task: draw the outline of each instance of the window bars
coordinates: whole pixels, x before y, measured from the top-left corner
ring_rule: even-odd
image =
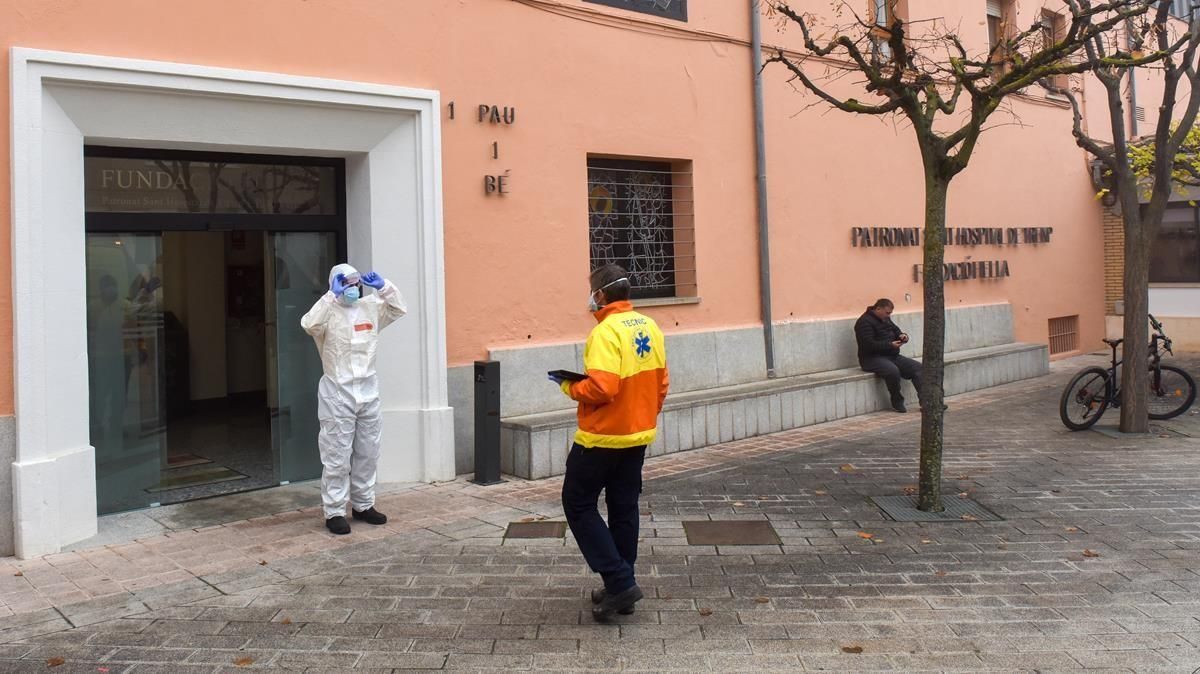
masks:
[[[621,265],[628,273],[634,299],[688,296],[696,296],[695,248],[691,162],[676,162],[588,158],[588,210],[591,268],[611,263]]]
[[[1049,319],[1049,355],[1055,355],[1078,350],[1078,315],[1074,315]]]

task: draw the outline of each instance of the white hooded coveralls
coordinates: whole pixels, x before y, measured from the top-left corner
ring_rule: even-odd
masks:
[[[373,507],[377,467],[380,450],[381,419],[375,363],[379,332],[407,312],[401,293],[391,282],[385,280],[383,289],[363,297],[353,304],[345,304],[330,291],[324,294],[301,320],[301,327],[314,338],[322,361],[323,374],[318,387],[319,448],[322,462],[322,498],[325,517],[345,516],[347,500],[359,513]],[[329,278],[331,286],[335,275],[343,274],[348,284],[360,281],[359,272],[347,263],[332,267]]]

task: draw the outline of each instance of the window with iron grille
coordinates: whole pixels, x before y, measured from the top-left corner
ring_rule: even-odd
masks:
[[[687,0],[584,0],[588,2],[648,14],[681,21],[687,21]]]
[[[694,237],[692,212],[692,179],[690,162],[653,161],[605,158],[588,158],[588,206],[590,257],[592,269],[611,263],[621,265],[628,273],[634,299],[692,296],[696,294]]]
[[[1078,350],[1078,315],[1068,316],[1049,319],[1049,351],[1050,355],[1066,353]]]

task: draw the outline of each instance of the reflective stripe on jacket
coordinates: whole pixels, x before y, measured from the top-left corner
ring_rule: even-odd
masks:
[[[587,379],[577,382],[563,382],[563,391],[578,403],[578,429],[574,441],[586,447],[625,448],[650,444],[656,436],[657,419],[666,396],[669,382],[663,334],[653,320],[633,310],[630,301],[612,302],[594,314],[599,323],[590,333],[585,347],[584,362]]]

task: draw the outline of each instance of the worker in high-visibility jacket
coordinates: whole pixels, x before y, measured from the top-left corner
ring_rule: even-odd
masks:
[[[578,428],[567,461],[561,499],[568,524],[589,567],[603,578],[605,588],[592,591],[593,618],[605,622],[615,613],[630,614],[643,595],[636,582],[634,570],[638,549],[639,501],[646,448],[656,438],[657,422],[668,388],[668,373],[663,335],[654,320],[633,310],[630,300],[631,285],[622,267],[608,264],[591,273],[589,306],[599,324],[589,334],[584,353],[585,379],[573,382],[551,375],[567,395],[578,402]],[[608,516],[607,526],[597,510],[600,491],[605,490]]]

